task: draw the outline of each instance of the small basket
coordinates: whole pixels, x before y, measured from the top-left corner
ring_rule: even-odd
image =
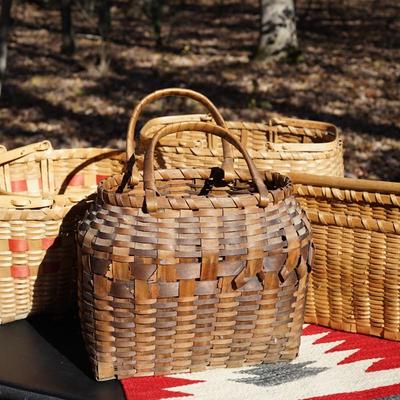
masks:
[[[336,329],[378,336],[393,340],[400,340],[400,183],[374,181],[329,177],[321,177],[295,173],[290,175],[294,184],[294,193],[311,221],[316,252],[308,291],[305,318],[306,322],[328,326]]]
[[[337,128],[331,124],[315,121],[286,118],[273,118],[267,123],[259,123],[236,121],[227,121],[225,127],[238,138],[250,155],[259,170],[279,171],[280,173],[299,172],[305,172],[320,175],[343,176],[344,172],[343,161],[343,145]],[[156,154],[157,164],[162,168],[188,168],[211,167],[222,161],[222,142],[211,135],[206,135],[202,132],[191,131],[163,138],[158,146]],[[196,121],[211,122],[212,116],[195,114],[163,117],[150,120],[141,130],[141,142],[136,153],[142,153],[156,132],[164,126],[172,123]],[[235,166],[239,168],[245,168],[245,163],[240,153],[234,150]],[[152,93],[152,99],[163,97],[171,89],[165,89]],[[193,98],[192,91],[187,91],[181,96]]]
[[[200,121],[167,125],[157,133],[146,150],[143,171],[130,178],[129,172],[107,179],[99,185],[97,200],[79,227],[78,241],[81,252],[78,285],[78,293],[82,333],[97,380],[137,376],[167,374],[221,367],[229,367],[290,360],[297,356],[302,328],[307,277],[311,266],[312,251],[309,223],[291,193],[291,184],[288,178],[278,174],[270,174],[265,183],[243,146],[225,128]],[[252,179],[242,177],[249,173],[243,170],[205,169],[169,169],[154,171],[154,152],[157,142],[167,135],[183,134],[193,131],[222,138],[227,152],[232,144],[244,156]],[[128,143],[144,102],[134,110]],[[232,168],[232,157],[225,152],[224,168]],[[132,143],[128,146],[127,159],[132,160]],[[216,111],[217,123],[223,126],[223,120]],[[205,98],[195,95],[201,102]],[[229,183],[224,179],[229,174]]]
[[[45,141],[0,153],[0,324],[24,318],[33,313],[62,313],[71,307],[75,285],[76,257],[76,248],[74,238],[77,220],[82,218],[90,202],[87,196],[92,194],[100,181],[114,173],[120,173],[123,165],[123,156],[120,151],[109,149],[83,149],[53,150],[49,141]]]

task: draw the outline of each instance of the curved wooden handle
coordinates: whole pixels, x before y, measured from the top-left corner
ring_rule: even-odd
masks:
[[[12,207],[38,208],[48,206],[52,204],[52,200],[44,199],[40,196],[34,195],[21,194],[10,192],[0,189],[0,206],[5,208]],[[39,151],[44,151],[52,149],[51,141],[46,140],[31,144],[7,151],[0,150],[0,165],[3,165],[19,159],[23,157]]]
[[[259,205],[264,208],[268,203],[268,191],[264,184],[263,180],[254,163],[248,153],[236,137],[229,133],[229,131],[222,127],[208,123],[200,122],[183,122],[167,125],[155,134],[151,141],[149,146],[145,153],[143,173],[143,180],[146,197],[149,193],[156,195],[157,190],[156,189],[154,167],[154,154],[156,145],[160,139],[168,135],[180,132],[197,130],[195,131],[199,131],[217,136],[233,145],[236,149],[240,151],[246,162],[253,180],[257,188],[259,195]]]
[[[44,141],[27,145],[14,149],[6,151],[0,153],[0,165],[2,165],[38,151],[44,151],[52,149],[51,143],[47,140]]]
[[[145,106],[150,104],[161,98],[171,96],[186,97],[196,101],[203,105],[208,111],[219,126],[226,128],[226,124],[221,114],[212,102],[205,96],[195,91],[189,89],[175,88],[168,88],[153,92],[141,100],[137,106],[133,110],[129,125],[127,136],[127,161],[131,158],[135,150],[136,145],[134,136],[137,123],[140,116]],[[224,162],[223,167],[228,176],[229,175],[234,174],[232,149],[226,141],[223,141],[222,146],[223,144]]]

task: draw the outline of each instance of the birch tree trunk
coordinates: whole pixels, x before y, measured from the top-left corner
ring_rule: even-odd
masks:
[[[5,78],[7,62],[8,33],[10,24],[10,16],[11,10],[12,0],[3,0],[1,8],[0,31],[0,97],[2,92],[2,86]]]
[[[68,55],[74,54],[75,46],[73,35],[73,31],[71,14],[72,0],[61,0],[61,12],[62,34],[62,41],[61,52]]]
[[[261,17],[259,41],[255,56],[259,59],[272,58],[277,59],[286,57],[297,51],[298,45],[296,30],[295,11],[294,0],[260,0],[260,15]]]

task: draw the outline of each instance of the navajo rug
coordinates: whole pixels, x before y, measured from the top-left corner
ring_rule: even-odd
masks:
[[[203,372],[179,374],[161,377],[129,378],[121,381],[127,400],[159,400],[163,399],[178,400],[184,398],[196,400],[400,400],[400,343],[367,336],[336,331],[326,328],[309,325],[304,327],[299,357],[291,363],[270,364],[234,369],[215,369]]]

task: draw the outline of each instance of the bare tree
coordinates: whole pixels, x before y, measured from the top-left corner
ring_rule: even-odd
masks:
[[[1,9],[0,32],[0,97],[2,92],[2,86],[5,78],[7,62],[8,33],[10,25],[10,19],[12,0],[3,0]]]
[[[61,13],[62,35],[62,41],[61,52],[65,54],[70,55],[74,53],[75,47],[73,32],[72,20],[71,16],[72,6],[72,0],[61,0]]]
[[[277,59],[286,57],[296,52],[298,48],[296,29],[294,0],[260,0],[260,15],[261,17],[259,41],[255,56],[260,59],[271,58]]]
[[[144,11],[147,16],[150,20],[152,24],[154,34],[154,38],[156,42],[156,47],[162,47],[163,42],[162,31],[162,19],[165,6],[165,0],[144,0]]]

